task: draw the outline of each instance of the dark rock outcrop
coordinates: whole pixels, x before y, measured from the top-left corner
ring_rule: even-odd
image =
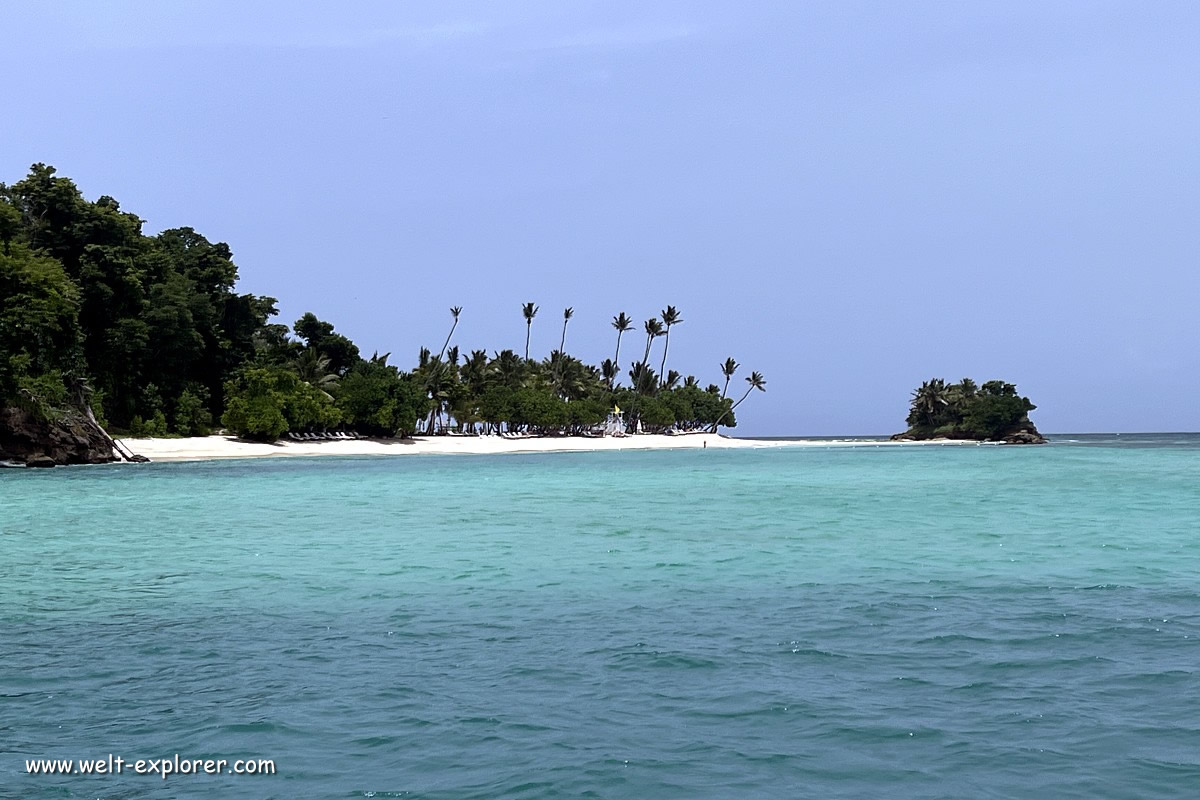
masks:
[[[60,420],[48,422],[19,407],[0,407],[0,460],[24,462],[28,466],[50,466],[66,464],[85,464],[108,463],[116,460],[111,442],[105,434],[84,415],[71,411]]]
[[[1047,443],[1047,439],[1040,434],[1032,424],[1021,430],[1010,433],[1003,437],[1002,441],[1007,444],[1042,444]]]
[[[892,435],[890,441],[907,442],[924,441],[938,439],[965,441],[985,441],[1009,444],[1045,444],[1048,440],[1038,432],[1034,424],[1027,419],[1019,425],[998,436],[990,437],[975,435],[969,431],[958,429],[941,429],[934,431],[924,431],[913,429]]]

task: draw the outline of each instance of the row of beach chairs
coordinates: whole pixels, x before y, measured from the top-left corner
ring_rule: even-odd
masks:
[[[350,432],[327,432],[314,432],[306,433],[288,432],[287,437],[292,440],[300,442],[309,441],[326,441],[349,440],[356,440],[369,438],[359,434]]]

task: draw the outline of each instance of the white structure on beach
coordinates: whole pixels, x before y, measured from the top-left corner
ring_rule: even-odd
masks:
[[[619,408],[615,406],[613,410],[607,417],[604,427],[604,436],[624,436],[626,432],[625,422]]]

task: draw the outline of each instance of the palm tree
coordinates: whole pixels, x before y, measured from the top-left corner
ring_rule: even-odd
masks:
[[[462,309],[463,307],[455,306],[450,308],[450,311],[453,317],[453,322],[452,327],[447,337],[439,354],[439,359],[443,355],[457,326]]]
[[[320,355],[315,348],[306,348],[294,362],[296,373],[300,380],[318,390],[328,401],[333,399],[330,391],[336,388],[339,382],[338,375],[329,369],[330,363],[329,357]]]
[[[749,385],[744,395],[735,403],[726,410],[712,425],[711,431],[715,433],[722,420],[730,413],[738,407],[748,396],[755,389],[765,392],[766,381],[763,375],[756,371],[745,379]],[[728,359],[726,365],[733,361]]]
[[[565,353],[565,340],[567,325],[573,314],[573,307],[567,307],[564,311],[563,320],[564,318],[562,336],[559,350]]]
[[[444,406],[450,398],[457,380],[457,365],[435,358],[430,361],[424,374],[424,385],[431,407],[429,418],[426,427],[426,433],[432,435],[435,431],[438,419],[442,414]],[[452,351],[456,361],[458,356],[456,347]]]
[[[619,366],[612,359],[605,359],[601,365],[601,373],[606,382],[611,390],[613,382],[619,371]]]
[[[669,337],[672,326],[680,323],[683,321],[678,311],[674,306],[668,305],[666,309],[661,312],[662,320],[665,326],[664,349],[659,372],[660,375],[666,375],[665,367],[669,346]]]
[[[524,377],[525,369],[525,362],[521,361],[512,350],[507,349],[497,353],[489,366],[489,370],[502,385],[512,388],[520,386]]]
[[[525,359],[528,360],[529,356],[529,342],[532,322],[538,311],[538,307],[533,303],[524,303],[522,312],[527,325],[527,334],[525,346]]]
[[[488,359],[486,351],[482,350],[474,350],[465,360],[460,372],[461,381],[465,384],[471,393],[477,395],[482,392],[487,371]]]
[[[644,329],[647,335],[647,341],[644,356],[641,363],[644,367],[647,365],[652,343],[655,338],[662,335],[664,330],[660,321],[656,318],[651,318],[644,323]]]
[[[950,399],[947,387],[943,379],[936,378],[924,382],[913,394],[908,422],[909,426],[916,425],[937,426],[943,415],[943,410],[948,406]]]
[[[684,382],[684,388],[699,388],[698,379],[693,375],[688,375]]]
[[[614,365],[619,365],[619,352],[622,334],[633,329],[633,320],[627,316],[624,312],[622,312],[613,318],[612,325],[618,332],[615,355],[612,361]],[[617,372],[619,368],[614,370],[614,375],[612,380],[610,378],[609,387],[611,389]]]
[[[595,378],[595,368],[587,366],[583,362],[560,351],[555,351],[542,363],[549,375],[551,387],[562,399],[569,401],[580,399],[589,385]]]
[[[632,389],[639,394],[652,394],[658,386],[658,377],[652,368],[648,367],[644,361],[642,362],[633,362],[629,375]]]
[[[749,395],[755,389],[765,392],[766,382],[764,376],[755,370],[751,375],[746,378],[748,387],[744,395],[733,405],[731,410],[736,409]]]
[[[721,371],[725,378],[724,386],[721,393],[721,397],[724,398],[726,394],[730,380],[740,366],[731,356],[720,366]]]
[[[954,417],[961,418],[965,411],[965,406],[974,399],[978,392],[978,387],[975,381],[969,378],[964,378],[959,383],[950,385],[946,387],[945,399],[949,410]]]

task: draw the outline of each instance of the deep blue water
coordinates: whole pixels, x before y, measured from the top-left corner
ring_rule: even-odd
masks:
[[[1200,437],[1159,435],[1060,438],[1050,447],[796,448],[476,457],[330,458],[0,472],[0,796],[6,797],[819,798],[1193,798],[1200,788]],[[28,775],[25,759],[107,757],[268,758],[277,762],[274,776]]]

